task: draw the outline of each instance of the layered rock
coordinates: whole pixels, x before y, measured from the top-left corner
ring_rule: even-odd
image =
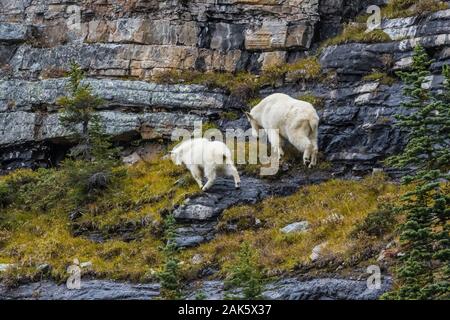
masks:
[[[188,86],[178,86],[158,85],[140,81],[102,80],[90,79],[85,82],[92,87],[94,93],[103,98],[105,102],[103,109],[98,111],[107,133],[120,140],[137,138],[141,137],[147,139],[170,138],[175,128],[180,128],[192,130],[196,121],[204,120],[208,115],[216,113],[233,104],[232,100],[219,91],[213,91],[205,92],[203,87],[194,85]],[[46,142],[59,143],[67,141],[71,134],[60,124],[56,99],[64,94],[67,83],[67,79],[50,79],[41,81],[0,80],[0,147],[5,153],[1,159],[7,169],[9,162],[23,162],[24,166],[28,164],[26,157],[30,156],[30,153],[17,152],[23,144],[30,146]]]
[[[256,70],[300,55],[328,23],[336,25],[364,8],[365,2],[331,1],[212,1],[208,2],[192,1],[187,3],[175,1],[114,1],[106,3],[82,1],[80,30],[57,28],[58,24],[66,21],[75,9],[70,2],[40,1],[6,1],[0,16],[0,55],[3,66],[0,72],[0,160],[4,169],[52,162],[52,153],[62,153],[68,135],[58,122],[56,98],[64,93],[66,80],[59,78],[74,59],[92,76],[88,81],[96,93],[107,102],[99,112],[109,132],[119,140],[168,138],[175,127],[191,128],[196,120],[216,121],[224,111],[240,112],[241,104],[228,97],[226,92],[198,86],[164,86],[142,81],[132,81],[127,77],[148,77],[156,71],[168,68],[206,70]],[[296,83],[288,77],[279,87],[262,89],[262,96],[275,92],[284,92],[296,97],[312,95],[323,100],[323,106],[318,106],[320,117],[320,149],[327,160],[342,164],[342,171],[367,172],[380,165],[378,161],[401,149],[406,135],[395,127],[395,115],[406,113],[401,107],[402,87],[398,82],[391,85],[362,81],[362,77],[374,71],[385,72],[407,68],[411,61],[413,47],[420,42],[435,59],[432,72],[438,73],[442,65],[449,62],[449,30],[450,10],[443,10],[427,16],[385,20],[381,27],[394,41],[373,44],[351,43],[323,48],[320,60],[326,81]],[[218,120],[221,128],[248,128],[247,120],[242,116],[238,121]],[[442,78],[436,75],[429,79],[433,89],[441,87]],[[62,34],[66,36],[63,42],[56,36]],[[328,20],[334,15],[340,20]]]
[[[19,50],[13,54],[4,54],[4,65],[11,65],[15,77],[31,77],[48,73],[53,68],[67,69],[67,63],[72,59],[77,60],[94,75],[113,76],[136,76],[142,78],[152,76],[155,72],[166,69],[197,69],[219,71],[233,71],[245,69],[250,63],[256,63],[262,51],[304,50],[309,48],[314,35],[314,29],[319,19],[319,0],[261,1],[120,1],[99,2],[86,0],[76,5],[72,2],[40,0],[28,1],[6,1],[0,14],[0,40],[4,51],[14,43],[21,43]],[[1,37],[5,29],[10,31],[5,39]]]
[[[0,299],[9,300],[9,299],[64,300],[145,300],[160,298],[160,285],[156,283],[146,284],[135,284],[105,280],[83,280],[81,290],[67,290],[65,284],[59,284],[49,281],[43,281],[39,283],[24,284],[16,288],[9,289],[0,285]],[[368,289],[366,281],[338,278],[325,278],[309,280],[302,280],[295,278],[290,278],[284,280],[273,282],[265,286],[262,295],[264,299],[275,300],[375,300],[392,286],[392,280],[388,278],[383,279],[381,289]],[[205,281],[201,284],[195,283],[188,288],[187,300],[196,300],[198,295],[202,295],[204,300],[217,300],[224,299],[225,291],[223,281]],[[238,289],[234,291],[238,297],[242,291]]]

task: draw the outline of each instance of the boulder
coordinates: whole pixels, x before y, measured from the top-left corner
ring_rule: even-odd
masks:
[[[287,234],[302,232],[306,232],[308,230],[309,226],[309,225],[308,221],[299,221],[301,222],[296,222],[288,225],[279,230],[282,231],[280,232]]]

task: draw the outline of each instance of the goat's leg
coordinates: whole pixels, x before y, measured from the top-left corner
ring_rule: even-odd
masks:
[[[311,168],[312,166],[316,166],[317,164],[318,153],[318,149],[317,145],[313,143],[312,151],[311,156],[311,162],[309,166]]]
[[[195,181],[196,181],[200,188],[202,188],[203,187],[202,178],[201,170],[200,170],[199,166],[195,165],[191,165],[190,167],[189,165],[189,169]]]
[[[235,166],[231,164],[228,164],[226,170],[226,174],[233,177],[234,178],[235,186],[237,189],[240,188],[240,184],[241,182],[239,174]]]
[[[284,154],[284,152],[281,147],[281,141],[278,130],[272,129],[270,129],[266,131],[268,139],[271,145],[272,150],[274,153],[275,151],[280,161]]]
[[[310,140],[312,144],[311,160],[310,167],[317,165],[318,151],[318,127],[317,125],[313,125],[312,127],[312,131],[310,135]]]
[[[298,151],[303,152],[303,161],[304,165],[310,165],[311,167],[311,158],[313,151],[313,146],[309,138],[305,136],[302,132],[297,131],[289,135],[289,140],[292,145],[295,146]]]
[[[216,173],[216,169],[213,167],[207,167],[209,168],[205,168],[205,175],[208,180],[201,190],[206,191],[212,186],[216,179],[217,174]]]

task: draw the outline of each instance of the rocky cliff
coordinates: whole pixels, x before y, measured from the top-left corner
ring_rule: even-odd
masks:
[[[67,148],[66,133],[58,122],[56,98],[65,92],[65,81],[63,77],[71,61],[77,61],[87,72],[94,91],[108,102],[100,112],[107,125],[107,131],[123,142],[143,137],[147,139],[167,138],[174,126],[191,127],[194,120],[218,121],[222,112],[241,109],[244,104],[231,98],[226,91],[191,85],[159,85],[152,83],[152,77],[166,70],[229,71],[248,71],[256,73],[268,66],[291,62],[314,51],[322,40],[339,32],[342,22],[353,17],[367,5],[364,1],[165,1],[82,1],[78,3],[59,1],[3,1],[0,14],[0,142],[2,170],[26,166],[46,166],[56,163]],[[321,99],[321,150],[329,160],[338,162],[357,171],[368,171],[380,160],[402,146],[402,134],[393,127],[393,115],[400,113],[401,85],[397,83],[386,85],[377,81],[361,81],[362,77],[375,70],[396,69],[407,67],[413,45],[418,42],[429,48],[437,60],[436,69],[448,59],[448,11],[442,11],[425,18],[409,18],[383,21],[383,29],[394,41],[377,44],[346,44],[325,48],[320,56],[323,73],[331,81],[296,82],[287,77],[275,87],[262,89],[261,95],[282,91],[298,97],[309,93]],[[230,124],[246,127],[245,120]],[[433,84],[440,83],[437,78],[432,80]]]

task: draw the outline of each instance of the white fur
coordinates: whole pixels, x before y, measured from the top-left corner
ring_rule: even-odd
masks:
[[[259,129],[265,129],[269,140],[273,146],[275,139],[271,136],[275,133],[269,129],[279,129],[279,135],[287,140],[303,154],[303,162],[311,167],[317,164],[318,144],[318,133],[319,117],[314,107],[310,103],[295,99],[285,94],[276,93],[269,96],[262,100],[259,104],[255,106],[247,116],[252,126],[252,134],[257,138]],[[280,158],[283,154],[283,150],[278,142],[277,151]]]
[[[191,173],[193,177],[203,191],[208,190],[213,184],[219,172],[229,176],[233,176],[234,178],[236,188],[240,188],[240,178],[236,168],[233,163],[231,152],[227,146],[223,143],[218,141],[210,141],[204,138],[196,138],[184,142],[174,148],[171,152],[171,160],[177,165],[185,165]],[[203,187],[202,178],[204,176],[208,179],[207,182]]]

